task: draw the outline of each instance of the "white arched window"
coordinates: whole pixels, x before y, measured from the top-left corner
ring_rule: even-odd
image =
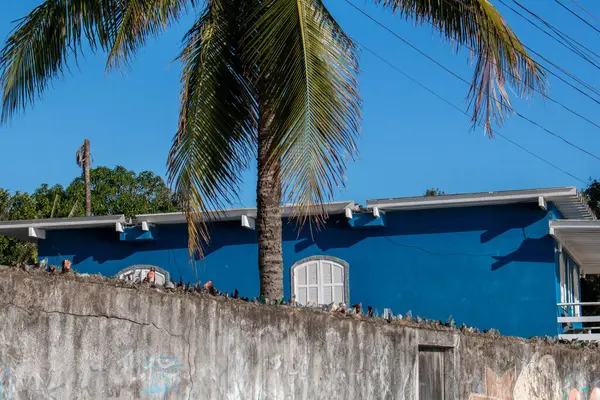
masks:
[[[313,303],[317,304],[348,303],[348,289],[347,280],[348,264],[343,261],[336,258],[324,256],[316,256],[304,259],[300,261],[292,266],[291,273],[292,292],[297,302],[303,304]]]
[[[152,267],[155,271],[155,283],[158,285],[163,285],[168,282],[170,277],[168,272],[158,267],[150,265],[134,265],[124,269],[117,273],[117,278],[119,279],[126,280],[138,283],[143,282]]]

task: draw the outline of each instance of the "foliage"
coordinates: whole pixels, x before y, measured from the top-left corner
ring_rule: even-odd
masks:
[[[31,196],[26,193],[16,192],[12,197],[6,189],[0,189],[0,220],[21,219],[28,219],[35,215],[35,207]],[[35,260],[37,253],[35,246],[30,243],[24,242],[14,238],[5,237],[0,235],[0,265],[12,265],[25,262],[32,262]]]
[[[424,195],[424,197],[428,197],[441,196],[446,195],[446,193],[438,188],[430,188],[432,189],[427,189]]]
[[[109,215],[124,214],[128,216],[133,216],[137,214],[172,212],[179,210],[174,196],[165,184],[162,178],[149,171],[145,171],[138,174],[123,167],[118,166],[113,169],[105,167],[98,167],[91,170],[92,211],[94,215]],[[70,199],[69,206],[74,201],[83,206],[85,197],[85,185],[82,177],[77,177],[65,191],[66,198]],[[84,215],[83,207],[80,207],[75,215]]]
[[[178,202],[161,178],[148,170],[137,174],[118,165],[114,169],[99,167],[91,170],[92,192],[92,209],[95,215],[109,215],[124,214],[128,216],[149,213],[159,213],[179,211]],[[77,177],[66,189],[60,185],[49,186],[44,183],[31,194],[18,192],[11,195],[6,189],[0,189],[0,220],[15,220],[85,216],[84,206],[85,190],[83,177]],[[36,257],[35,245],[12,238],[0,236],[0,264],[11,265],[24,262],[33,263]]]
[[[597,217],[600,218],[600,181],[596,180],[591,181],[588,185],[583,191],[584,196],[588,199],[588,204]]]

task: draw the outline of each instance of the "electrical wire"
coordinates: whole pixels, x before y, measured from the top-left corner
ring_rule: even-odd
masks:
[[[600,90],[597,89],[590,84],[582,80],[576,76],[570,73],[535,50],[523,43],[522,42],[523,47],[539,57],[558,70],[597,95],[600,95]],[[542,64],[540,61],[538,63],[542,69],[555,77],[581,94],[587,97],[596,103],[600,105],[600,101],[589,94],[585,92],[550,69]],[[486,32],[498,37],[497,33],[491,31],[484,27],[482,27]],[[464,7],[470,7],[463,0],[454,0],[459,2]],[[450,2],[446,0],[447,4],[455,8],[454,2]],[[430,24],[435,27],[430,21],[426,21]],[[472,49],[470,50],[474,51],[476,50]]]
[[[541,22],[566,42],[566,44],[562,42],[554,36],[549,33],[518,11],[504,2],[503,0],[497,0],[502,4],[516,14],[547,35],[549,36],[562,45],[587,61],[597,68],[600,68],[598,64],[591,60],[579,49],[574,46],[573,43],[584,49],[598,58],[600,57],[597,53],[585,46],[544,19],[524,6],[516,0],[512,0],[517,6]]]
[[[593,29],[597,32],[600,33],[600,30],[591,24],[576,13],[565,5],[559,0],[555,0],[555,2],[565,9],[570,13],[576,17],[587,25]]]
[[[600,18],[597,17],[582,6],[574,0],[569,0],[573,3],[579,8],[583,10],[585,12],[590,16],[596,20],[600,22]]]
[[[543,93],[536,88],[530,84],[527,84],[529,88],[543,96],[546,99],[560,106],[569,112],[575,115],[589,123],[594,126],[600,129],[600,125],[594,122],[588,118],[579,113],[548,95]],[[423,55],[427,57],[434,62],[456,77],[460,79],[464,82],[470,85],[470,83],[433,59],[429,57],[424,53],[411,44],[406,41],[402,38],[397,35],[392,30],[385,28],[390,32],[403,41],[414,49],[418,51]],[[508,70],[503,69],[504,72],[511,75],[514,79],[518,78],[514,73]],[[467,48],[474,52],[478,52],[475,49],[465,44]],[[600,105],[600,101],[590,97],[593,100]],[[377,22],[373,18],[372,21]],[[585,95],[587,93],[581,92]]]
[[[442,64],[399,35],[394,31],[355,5],[349,0],[344,0],[362,14],[378,25],[386,30],[418,52],[464,83],[471,87],[470,82],[458,75]],[[600,156],[597,155],[577,145],[556,133],[520,113],[511,106],[507,105],[504,105],[505,108],[513,112],[519,117],[540,128],[559,139],[568,145],[600,161]]]
[[[417,85],[448,105],[462,114],[470,118],[469,114],[439,94],[408,74],[404,71],[386,59],[384,58],[368,47],[355,40],[354,41],[355,43],[381,61]],[[539,155],[521,145],[498,132],[494,133],[500,137],[529,154],[557,170],[584,184],[588,184],[586,181],[563,169]]]
[[[587,89],[600,96],[600,91],[593,86],[567,71],[532,48],[523,43],[522,42],[523,47],[543,60]],[[600,105],[600,101],[580,89],[544,65],[538,62],[541,68],[585,96]],[[470,6],[466,4],[461,0],[456,0],[464,7]],[[498,37],[496,33],[488,30],[487,28],[483,27],[486,32],[493,34]],[[453,3],[446,1],[451,6],[455,6]]]

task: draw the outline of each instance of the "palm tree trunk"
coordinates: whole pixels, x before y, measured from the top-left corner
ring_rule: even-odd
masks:
[[[282,243],[282,232],[281,183],[278,172],[271,168],[267,168],[268,155],[270,144],[268,131],[265,127],[265,121],[269,118],[262,115],[259,122],[258,143],[258,171],[257,194],[257,218],[256,223],[258,239],[260,290],[260,294],[270,299],[281,299],[283,295],[283,266]]]
[[[90,143],[88,139],[84,139],[84,173],[85,195],[85,215],[89,217],[91,214],[91,192],[90,169],[91,158],[90,153]]]

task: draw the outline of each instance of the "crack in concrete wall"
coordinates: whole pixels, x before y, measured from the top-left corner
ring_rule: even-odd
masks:
[[[419,370],[419,351],[438,349],[444,353],[441,383],[447,399],[512,399],[516,400],[578,398],[589,400],[600,394],[600,356],[598,350],[486,335],[462,335],[456,330],[439,331],[369,319],[365,321],[322,312],[286,307],[269,307],[199,295],[166,294],[155,290],[136,289],[41,274],[29,274],[16,270],[0,270],[0,398],[25,399],[305,399],[418,399],[418,392],[436,380],[425,381]]]

